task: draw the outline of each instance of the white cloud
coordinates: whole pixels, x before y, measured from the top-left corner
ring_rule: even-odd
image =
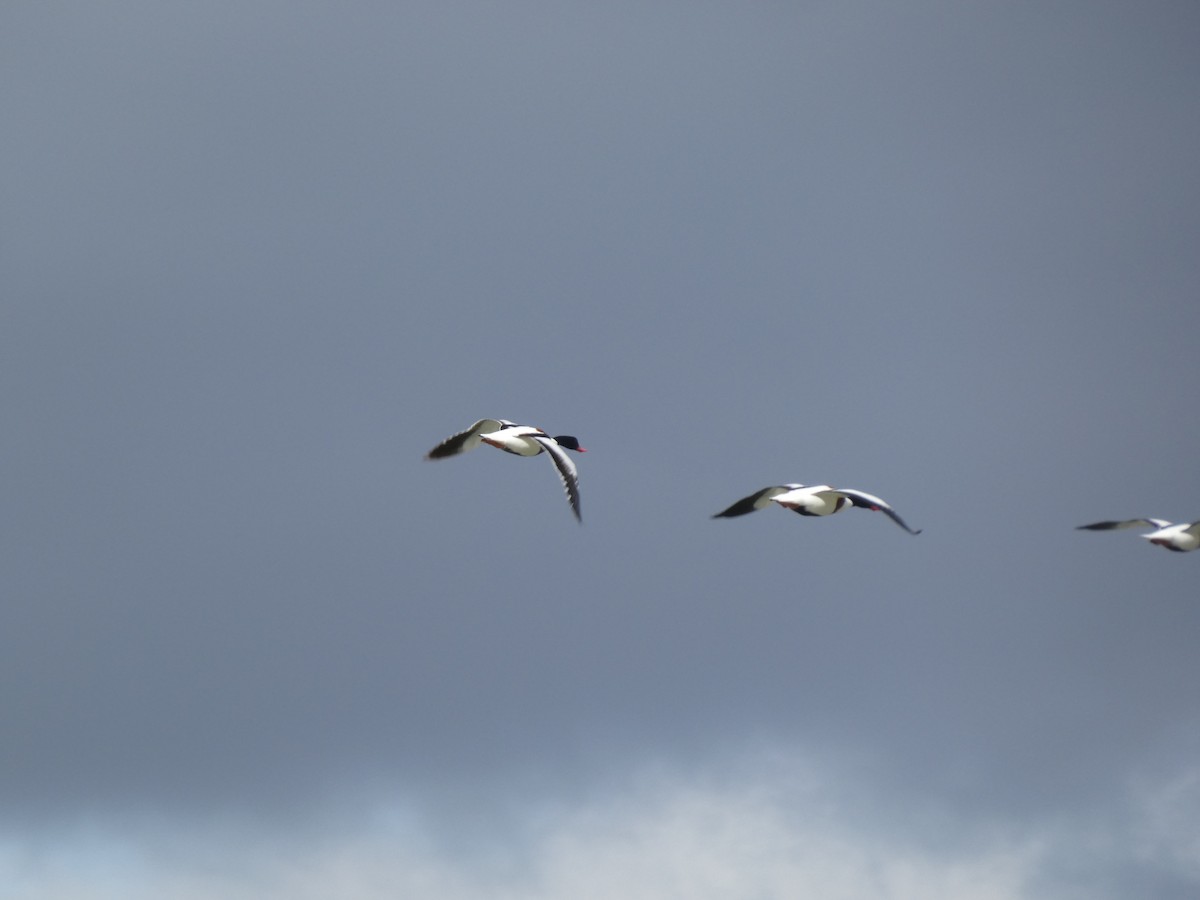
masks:
[[[1192,767],[1160,783],[1144,786],[1137,792],[1139,808],[1133,844],[1135,855],[1147,865],[1170,869],[1200,884],[1200,767]]]
[[[1058,900],[1129,896],[1187,896],[1190,884],[1200,884],[1200,772],[1194,769],[1136,787],[1123,814],[1085,820],[1060,819],[1021,827],[951,815],[930,805],[880,798],[863,782],[836,776],[793,757],[755,751],[727,770],[649,768],[615,786],[554,804],[533,797],[502,814],[486,805],[467,819],[419,815],[410,804],[377,802],[303,821],[269,826],[242,818],[186,825],[164,823],[78,828],[52,839],[0,841],[0,883],[11,900],[290,900],[434,898],[441,900],[635,900],[819,897],[823,900]]]
[[[436,898],[440,900],[646,900],[673,897],[706,900],[785,897],[1004,900],[1023,897],[1022,885],[1043,852],[1036,842],[1003,840],[954,841],[955,851],[934,850],[911,836],[890,834],[861,819],[860,804],[842,802],[853,793],[815,775],[809,767],[758,758],[735,774],[647,772],[618,790],[570,805],[526,810],[517,829],[498,831],[465,852],[462,841],[437,842],[412,814],[378,811],[367,825],[348,828],[344,816],[285,836],[248,833],[245,825],[166,830],[128,829],[121,835],[82,832],[36,847],[11,843],[0,855],[0,880],[15,888],[5,895],[18,900],[159,900],[277,900]]]
[[[867,897],[984,900],[1016,897],[1031,854],[1025,847],[990,847],[955,860],[939,859],[898,842],[889,846],[856,833],[849,825],[830,816],[821,797],[813,797],[795,807],[786,806],[761,788],[744,786],[676,787],[625,806],[619,803],[570,818],[559,833],[545,842],[542,861],[531,889],[512,891],[511,898],[575,897],[594,900],[676,897],[703,898],[778,897],[862,898]]]

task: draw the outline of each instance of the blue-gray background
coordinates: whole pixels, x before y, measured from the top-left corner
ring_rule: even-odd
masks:
[[[1077,533],[1076,524],[1113,517],[1200,518],[1196,354],[1200,325],[1200,12],[1193,3],[484,3],[13,2],[0,15],[0,497],[0,882],[14,898],[187,897],[1194,897],[1200,888],[1200,555],[1168,554],[1128,533]],[[574,524],[549,463],[483,450],[442,463],[421,460],[432,444],[486,415],[579,435],[584,525]],[[756,488],[789,480],[877,492],[925,534],[914,538],[868,511],[815,521],[772,510],[729,522],[708,516]]]

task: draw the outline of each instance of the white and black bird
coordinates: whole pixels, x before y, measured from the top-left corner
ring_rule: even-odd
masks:
[[[914,535],[921,533],[920,529],[911,529],[886,501],[878,497],[859,490],[832,487],[828,485],[809,486],[792,483],[783,485],[766,487],[740,500],[721,512],[715,514],[712,518],[730,518],[744,515],[768,507],[773,503],[806,516],[824,516],[833,514],[847,508],[854,507],[882,512],[907,532]]]
[[[1078,526],[1076,530],[1104,531],[1135,528],[1149,528],[1154,530],[1139,535],[1152,543],[1173,551],[1184,552],[1195,550],[1200,546],[1200,522],[1174,524],[1166,520],[1155,518],[1139,518],[1126,520],[1104,521]]]
[[[471,427],[448,438],[437,445],[425,455],[428,460],[443,459],[461,454],[484,443],[513,454],[527,457],[547,453],[560,477],[572,510],[577,520],[581,521],[577,468],[565,451],[586,452],[575,437],[567,435],[550,436],[540,428],[519,425],[511,421],[499,419],[481,419],[474,423]]]

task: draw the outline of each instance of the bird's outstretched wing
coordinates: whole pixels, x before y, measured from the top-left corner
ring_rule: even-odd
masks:
[[[766,487],[750,495],[739,500],[724,510],[712,516],[712,518],[728,518],[741,516],[768,507],[772,498],[800,486],[799,485],[767,486]]]
[[[834,493],[843,495],[856,507],[882,512],[890,518],[898,525],[910,534],[916,535],[921,533],[921,529],[913,529],[895,512],[893,508],[879,497],[858,490],[839,488]]]
[[[577,467],[569,455],[553,438],[546,436],[533,436],[533,440],[540,444],[549,456],[555,467],[561,480],[572,510],[577,520],[581,522],[580,501]]]
[[[491,419],[480,419],[469,428],[446,439],[429,451],[425,456],[426,460],[440,459],[458,455],[476,447],[481,443],[480,435],[495,432],[507,427],[511,427],[514,423],[505,420]]]
[[[1104,531],[1140,527],[1149,527],[1160,529],[1172,524],[1166,520],[1154,518],[1137,518],[1125,520],[1109,520],[1078,526],[1076,530]]]

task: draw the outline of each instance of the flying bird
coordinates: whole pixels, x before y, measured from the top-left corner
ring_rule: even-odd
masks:
[[[791,483],[783,485],[766,487],[740,500],[721,512],[715,514],[712,518],[730,518],[744,515],[767,507],[772,503],[806,516],[826,516],[850,507],[855,507],[882,512],[902,528],[913,535],[921,533],[921,529],[912,530],[885,501],[878,497],[858,490],[840,488],[836,489],[828,485],[807,486],[800,484]]]
[[[484,443],[513,454],[528,457],[546,453],[553,463],[563,484],[570,506],[577,520],[581,521],[577,468],[565,450],[587,452],[574,436],[562,435],[551,437],[540,428],[519,425],[511,421],[499,419],[481,419],[474,423],[471,427],[448,438],[437,445],[426,454],[426,460],[442,459],[462,454]]]
[[[1166,520],[1154,518],[1139,518],[1126,520],[1105,521],[1079,526],[1076,530],[1105,531],[1140,527],[1155,529],[1140,536],[1154,544],[1173,551],[1185,552],[1197,549],[1200,545],[1200,522],[1173,524]]]

